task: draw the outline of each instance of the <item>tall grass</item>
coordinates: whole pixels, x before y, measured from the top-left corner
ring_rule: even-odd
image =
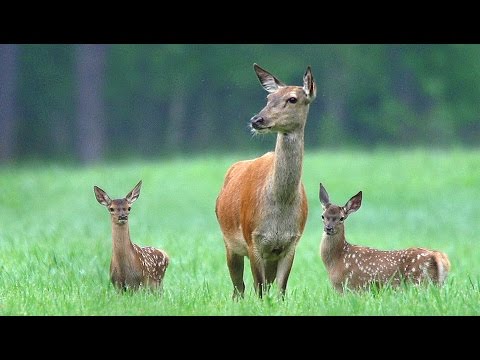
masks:
[[[0,168],[0,315],[476,315],[480,314],[480,150],[464,150],[438,151],[417,149],[413,150],[335,151],[306,152],[303,177],[309,202],[309,214],[304,234],[298,246],[285,301],[279,300],[273,291],[261,301],[254,294],[249,263],[245,263],[246,298],[238,302],[231,301],[232,287],[226,264],[224,245],[214,212],[215,200],[229,164],[248,157],[244,155],[215,155],[193,158],[103,164],[84,168],[53,164],[33,164]],[[319,182],[324,182],[334,203],[344,203],[359,190],[363,190],[363,207],[346,221],[346,236],[351,243],[385,249],[396,249],[414,246],[430,247],[448,253],[452,264],[452,271],[444,287],[409,287],[340,295],[333,290],[318,253],[322,230],[318,192]],[[93,185],[99,186],[116,198],[125,196],[141,178],[143,183],[139,200],[133,205],[129,221],[132,240],[141,245],[152,245],[166,250],[171,255],[171,264],[166,272],[163,295],[143,291],[121,294],[111,286],[108,273],[111,250],[111,230],[108,212],[94,200]]]

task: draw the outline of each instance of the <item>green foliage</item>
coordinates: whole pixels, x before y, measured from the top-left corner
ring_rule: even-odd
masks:
[[[311,65],[318,87],[318,98],[312,105],[307,125],[306,147],[349,145],[433,145],[437,146],[476,145],[480,142],[480,61],[480,46],[439,44],[434,45],[330,44],[132,44],[108,44],[104,98],[107,135],[105,152],[108,159],[130,156],[154,157],[174,153],[196,153],[204,151],[261,149],[263,144],[252,144],[249,140],[247,125],[249,119],[265,105],[266,93],[260,86],[252,68],[252,63],[257,62],[287,83],[301,85],[306,65]],[[20,159],[42,157],[58,159],[72,159],[77,135],[75,124],[75,47],[71,45],[19,45],[19,77],[16,157]]]
[[[480,230],[479,182],[480,154],[478,150],[435,151],[420,148],[415,150],[334,151],[306,152],[303,177],[309,202],[309,215],[304,234],[298,246],[285,301],[279,301],[273,291],[261,301],[254,296],[250,266],[245,262],[246,299],[238,302],[230,300],[232,289],[225,260],[225,250],[214,212],[215,200],[227,169],[234,161],[253,157],[260,154],[212,155],[201,157],[177,157],[154,161],[105,163],[83,168],[51,164],[33,164],[0,168],[2,219],[0,230],[0,315],[478,315],[480,272],[478,235]],[[422,246],[444,251],[450,256],[452,271],[443,288],[409,286],[396,290],[387,287],[364,293],[337,294],[330,284],[319,254],[319,245],[322,234],[318,190],[320,181],[327,185],[332,201],[342,203],[361,189],[364,196],[362,208],[348,219],[346,234],[351,243],[388,249]],[[166,272],[163,296],[144,291],[121,294],[115,291],[108,278],[108,270],[111,253],[111,231],[108,212],[94,200],[93,185],[100,186],[113,197],[123,197],[141,178],[144,182],[139,199],[132,207],[130,230],[133,242],[163,248],[170,254],[172,263]]]

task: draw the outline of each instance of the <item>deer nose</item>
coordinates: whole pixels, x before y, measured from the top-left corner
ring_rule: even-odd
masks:
[[[333,231],[333,226],[327,226],[329,225],[325,226],[324,231],[325,229],[325,232],[329,233]]]
[[[121,220],[127,220],[128,218],[128,216],[126,215],[119,215],[118,219]]]
[[[262,126],[264,123],[264,118],[260,116],[258,114],[254,116],[250,119],[251,124],[254,128],[258,128]]]

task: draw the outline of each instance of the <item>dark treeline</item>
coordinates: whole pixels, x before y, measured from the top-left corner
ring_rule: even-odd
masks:
[[[37,158],[73,160],[85,162],[123,157],[152,157],[174,153],[197,153],[201,151],[234,151],[264,146],[266,141],[252,141],[247,128],[248,120],[265,105],[266,92],[261,88],[251,65],[256,62],[289,84],[302,84],[302,77],[307,65],[311,65],[318,87],[318,98],[312,105],[306,131],[306,147],[328,146],[423,145],[427,146],[478,145],[480,141],[480,45],[379,45],[314,45],[300,44],[251,45],[243,44],[225,45],[179,44],[145,45],[18,45],[0,45],[0,162]]]

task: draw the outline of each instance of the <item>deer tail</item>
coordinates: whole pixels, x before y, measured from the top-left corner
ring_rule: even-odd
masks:
[[[437,267],[438,279],[438,283],[441,284],[445,281],[450,270],[451,266],[450,262],[446,254],[445,253],[436,251],[435,253],[434,251],[434,256],[436,263]]]

